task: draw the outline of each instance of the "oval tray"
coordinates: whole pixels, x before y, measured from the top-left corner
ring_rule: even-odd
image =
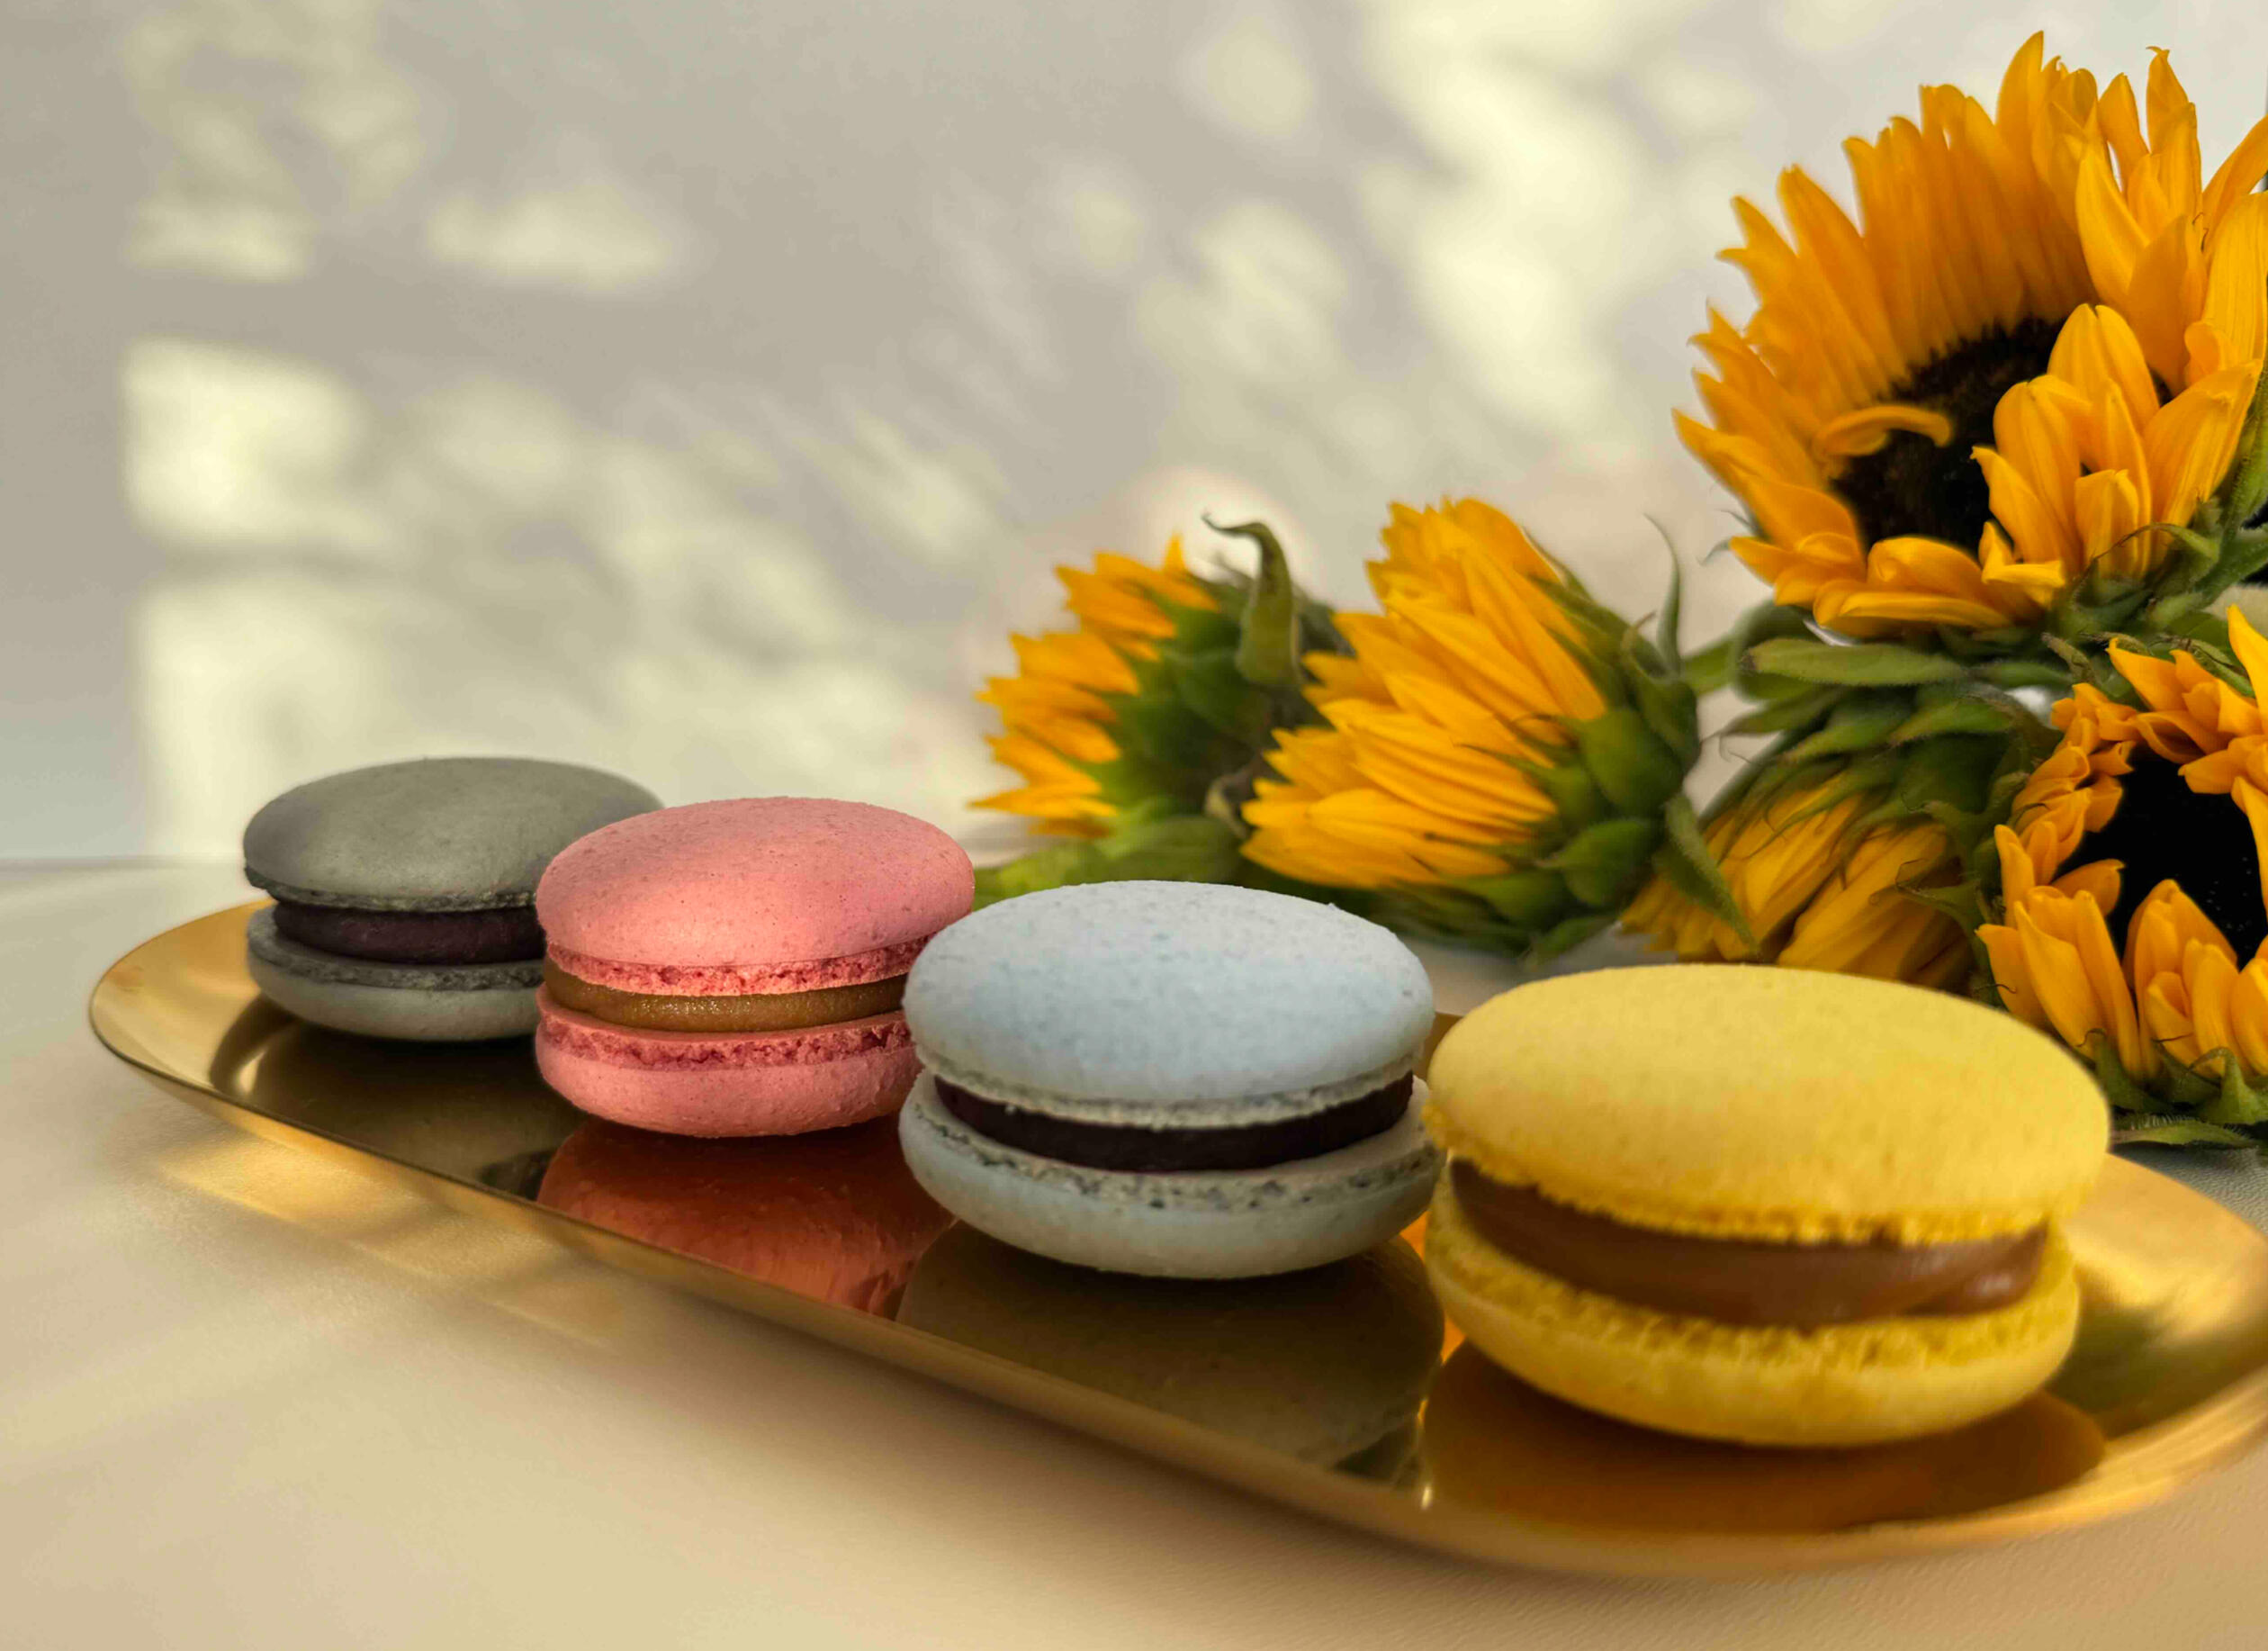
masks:
[[[2071,1528],[2154,1501],[2250,1445],[2268,1428],[2268,1241],[2210,1199],[2117,1158],[2069,1228],[2086,1297],[2079,1345],[2047,1395],[1962,1432],[1894,1447],[1817,1452],[1751,1449],[1686,1440],[1620,1425],[1562,1405],[1495,1369],[1448,1329],[1436,1350],[1414,1259],[1400,1241],[1356,1262],[1276,1280],[1202,1286],[1113,1278],[1026,1258],[960,1228],[922,1252],[944,1222],[919,1231],[901,1267],[844,1265],[885,1245],[864,1177],[896,1176],[893,1131],[781,1142],[678,1143],[587,1124],[539,1082],[526,1042],[454,1047],[380,1043],[306,1027],[261,1000],[243,968],[243,925],[256,904],[212,915],[148,940],[105,972],[89,1005],[94,1031],[111,1051],[160,1087],[251,1133],[341,1161],[475,1216],[538,1232],[607,1264],[696,1293],[1309,1512],[1449,1553],[1547,1569],[1639,1575],[1758,1574],[1938,1552]],[[573,1135],[579,1179],[613,1177],[602,1226],[536,1201],[555,1150]],[[900,1309],[948,1333],[895,1322]]]

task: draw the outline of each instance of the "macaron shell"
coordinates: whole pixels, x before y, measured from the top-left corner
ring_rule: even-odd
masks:
[[[585,1113],[635,1127],[679,1135],[724,1137],[796,1134],[864,1122],[897,1109],[919,1072],[918,1058],[896,1015],[785,1034],[697,1034],[650,1032],[616,1026],[564,1010],[540,994],[542,1018],[535,1045],[538,1069],[555,1090]]]
[[[1488,1002],[1449,1032],[1430,1066],[1435,1133],[1445,1147],[1495,1177],[1634,1224],[1706,1235],[1790,1241],[1944,1242],[2017,1231],[2077,1207],[2100,1168],[2107,1148],[2108,1114],[2093,1081],[2061,1045],[2008,1015],[1940,992],[1865,979],[1784,969],[1676,965],[1590,972],[1525,985]]]
[[[1665,1314],[1582,1290],[1526,1267],[1485,1242],[1470,1228],[1446,1180],[1436,1195],[1425,1242],[1428,1272],[1447,1314],[1491,1359],[1539,1389],[1601,1413],[1670,1432],[1758,1445],[1841,1446],[1912,1438],[1961,1426],[2019,1403],[2051,1378],[2073,1344],[2080,1295],[2070,1254],[2059,1237],[2051,1241],[2038,1282],[2024,1298],[2001,1310],[1972,1315],[1881,1320],[1810,1330],[1737,1327]]]
[[[450,990],[410,983],[396,987],[314,978],[292,972],[248,948],[247,970],[263,995],[285,1011],[313,1024],[374,1038],[423,1042],[465,1042],[527,1035],[538,1024],[537,992],[534,986]],[[407,975],[431,972],[404,965]]]
[[[944,931],[928,947],[908,978],[904,1009],[928,1064],[957,1084],[994,1098],[1100,1122],[1128,1122],[1170,1108],[1194,1124],[1297,1115],[1400,1077],[1434,1023],[1431,987],[1422,964],[1391,932],[1326,905],[1259,890],[1213,885],[1137,880],[1052,889],[995,904]]]
[[[914,1087],[900,1118],[901,1141],[910,1168],[939,1202],[968,1224],[1021,1250],[1099,1270],[1165,1277],[1234,1279],[1286,1272],[1345,1259],[1391,1238],[1424,1211],[1439,1160],[1418,1123],[1418,1103],[1392,1130],[1336,1152],[1256,1170],[1152,1176],[1088,1168],[1016,1150],[970,1129],[944,1109],[926,1073]]]
[[[326,776],[281,794],[255,814],[243,835],[243,861],[253,882],[289,899],[376,910],[452,910],[526,903],[552,856],[592,830],[660,807],[652,792],[614,775],[576,765],[521,758],[466,757],[427,759],[374,766]]]
[[[936,826],[886,808],[832,799],[766,798],[696,804],[638,816],[587,835],[554,858],[537,891],[537,913],[552,945],[587,961],[678,970],[722,970],[726,977],[705,984],[690,974],[598,980],[620,989],[709,992],[803,989],[846,981],[829,979],[752,985],[745,974],[919,943],[970,910],[974,872],[965,852]]]

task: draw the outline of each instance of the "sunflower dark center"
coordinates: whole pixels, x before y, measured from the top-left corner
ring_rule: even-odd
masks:
[[[2174,766],[2138,752],[2135,771],[2121,778],[2122,799],[2110,824],[2084,840],[2071,867],[2108,860],[2123,862],[2120,901],[2108,918],[2112,943],[2123,947],[2129,921],[2145,898],[2162,881],[2173,878],[2234,946],[2240,962],[2249,961],[2268,935],[2268,912],[2264,912],[2259,854],[2246,816],[2231,797],[2192,792]]]
[[[1952,438],[1941,447],[1918,432],[1894,432],[1877,452],[1851,460],[1835,480],[1836,490],[1853,510],[1868,542],[1905,536],[1928,537],[1965,547],[1976,546],[1990,511],[1986,478],[1971,455],[1976,445],[1992,445],[1994,412],[2007,390],[2046,371],[2058,329],[2054,322],[2035,319],[1978,338],[1940,355],[1889,393],[1887,400],[1927,408],[1948,417],[1954,426]]]

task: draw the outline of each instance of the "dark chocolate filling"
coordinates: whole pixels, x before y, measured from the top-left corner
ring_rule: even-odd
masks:
[[[468,911],[412,912],[356,909],[279,901],[274,908],[276,928],[284,937],[303,946],[340,956],[397,963],[446,965],[532,961],[544,957],[545,943],[532,906]]]
[[[1300,1117],[1242,1126],[1152,1128],[1065,1119],[980,1096],[939,1078],[935,1084],[940,1101],[956,1118],[998,1142],[1043,1157],[1094,1168],[1136,1173],[1175,1173],[1256,1168],[1321,1155],[1384,1132],[1400,1120],[1409,1106],[1414,1078],[1406,1076],[1384,1087]]]
[[[1785,1243],[1716,1239],[1634,1227],[1552,1201],[1533,1189],[1498,1182],[1461,1159],[1450,1169],[1455,1198],[1472,1228],[1488,1242],[1524,1263],[1583,1289],[1657,1310],[1732,1324],[1812,1327],[1904,1315],[1948,1316],[1989,1312],[2021,1298],[2038,1277],[2045,1248],[2045,1228],[1975,1241],[1912,1246],[1887,1243]]]

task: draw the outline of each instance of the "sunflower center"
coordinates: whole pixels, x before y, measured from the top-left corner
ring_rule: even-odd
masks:
[[[2111,940],[2122,947],[2133,913],[2161,881],[2173,878],[2235,948],[2239,962],[2249,961],[2268,937],[2268,911],[2264,911],[2259,854],[2247,817],[2230,797],[2193,792],[2173,763],[2142,759],[2121,780],[2122,798],[2110,824],[2084,839],[2072,867],[2110,859],[2123,862],[2120,902],[2108,917]]]
[[[1892,392],[1887,400],[1927,408],[1946,416],[1954,425],[1952,438],[1941,447],[1917,432],[1895,431],[1877,452],[1854,458],[1835,479],[1835,488],[1853,511],[1867,543],[1906,536],[1926,537],[1970,549],[1977,546],[1989,514],[1989,490],[1982,469],[1971,456],[1975,446],[1992,444],[1994,412],[2009,388],[2046,372],[2058,329],[2054,322],[2034,318],[1973,339],[1939,356]]]

